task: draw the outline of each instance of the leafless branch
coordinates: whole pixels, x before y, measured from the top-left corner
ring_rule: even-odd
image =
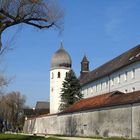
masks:
[[[61,8],[56,4],[56,1],[52,0],[0,0],[0,49],[2,48],[1,37],[3,31],[9,27],[20,24],[24,23],[25,24],[33,26],[40,29],[48,28],[53,27],[57,27],[55,28],[61,27],[57,25],[61,23],[59,22],[62,21],[63,17],[63,12]]]

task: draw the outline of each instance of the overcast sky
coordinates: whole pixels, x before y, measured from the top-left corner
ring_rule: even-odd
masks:
[[[82,59],[84,54],[86,54],[90,62],[90,71],[129,49],[139,44],[140,44],[140,11],[139,7],[140,3],[140,0],[57,0],[62,8],[64,9],[65,16],[64,21],[64,29],[63,33],[59,34],[56,30],[37,30],[28,26],[23,25],[21,29],[14,27],[9,29],[4,32],[3,37],[3,42],[9,41],[13,38],[12,45],[14,48],[14,50],[8,53],[3,59],[3,66],[5,70],[5,74],[10,77],[14,77],[12,83],[5,89],[7,92],[12,91],[19,91],[26,96],[27,101],[27,105],[34,107],[37,101],[47,101],[49,97],[49,77],[51,58],[54,53],[60,46],[61,39],[63,41],[64,47],[69,53],[73,62],[72,66],[78,77],[80,70],[80,63]],[[20,29],[20,31],[17,35],[17,33]]]

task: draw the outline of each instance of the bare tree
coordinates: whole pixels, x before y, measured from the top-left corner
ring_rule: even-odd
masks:
[[[2,90],[4,86],[5,86],[9,83],[7,78],[5,76],[1,70],[0,71],[0,96],[2,94]]]
[[[7,121],[11,124],[14,129],[22,126],[23,125],[22,122],[24,116],[23,115],[23,110],[25,102],[25,97],[20,94],[20,92],[11,92],[11,93],[1,96],[0,101],[0,115]]]
[[[4,86],[6,83],[6,81],[3,75],[0,74],[0,87]]]
[[[8,86],[9,83],[11,83],[11,81],[13,81],[14,77],[8,78],[6,77],[6,75],[4,74],[5,73],[5,69],[3,69],[0,67],[0,94],[3,93],[2,90],[4,87]],[[3,65],[0,63],[0,65]],[[1,57],[0,57],[1,58]],[[0,60],[1,60],[1,59]]]
[[[10,48],[10,46],[9,42],[2,46],[2,33],[8,28],[12,26],[17,25],[25,24],[33,26],[39,29],[49,28],[51,27],[55,27],[59,28],[61,26],[61,22],[63,18],[63,13],[62,9],[58,6],[54,0],[0,0],[0,60],[2,56],[2,55],[6,53]],[[5,78],[3,74],[0,69],[0,89],[4,86],[8,84],[10,80]]]
[[[0,0],[0,49],[2,49],[2,45],[1,36],[3,32],[4,31],[8,28],[15,25],[24,24],[30,25],[40,29],[54,27],[59,27],[61,19],[63,18],[63,13],[62,11],[54,1],[55,0]]]

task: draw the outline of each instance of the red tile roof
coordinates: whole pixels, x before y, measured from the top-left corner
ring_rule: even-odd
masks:
[[[133,103],[140,102],[140,91],[133,92],[131,93],[127,93],[127,94],[117,91],[109,93],[108,93],[97,96],[84,99],[81,100],[77,102],[65,110],[59,113],[60,114],[70,113],[75,112],[87,110],[94,109],[99,109],[99,108],[115,106],[120,105],[129,104]]]
[[[81,74],[79,78],[81,85],[89,84],[88,83],[96,80],[103,77],[108,75],[119,69],[123,67],[131,64],[135,62],[140,61],[140,45],[137,46],[129,50],[117,57],[106,63],[92,71],[88,73],[82,75]]]

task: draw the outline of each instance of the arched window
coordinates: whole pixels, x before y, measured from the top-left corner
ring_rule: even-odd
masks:
[[[52,80],[54,77],[54,73],[52,71],[51,78]]]
[[[58,72],[58,76],[56,77],[60,78],[61,76],[60,72]]]

